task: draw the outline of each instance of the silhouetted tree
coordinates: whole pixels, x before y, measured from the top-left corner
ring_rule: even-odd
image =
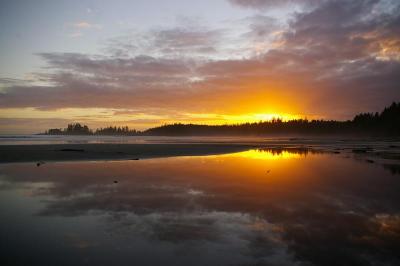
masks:
[[[95,130],[94,133],[86,125],[82,125],[78,123],[68,125],[66,129],[49,129],[45,134],[56,135],[64,134],[69,135],[88,135],[92,134],[99,135],[157,135],[168,136],[201,135],[251,135],[306,134],[311,135],[332,134],[358,134],[380,136],[400,136],[400,103],[393,103],[387,107],[380,113],[362,113],[357,115],[350,121],[316,120],[299,119],[287,121],[283,121],[279,118],[275,118],[270,121],[229,125],[212,125],[184,124],[178,123],[151,128],[143,132],[129,129],[127,126],[121,127],[112,126]]]

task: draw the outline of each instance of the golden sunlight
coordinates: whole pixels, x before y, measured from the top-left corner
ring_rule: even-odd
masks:
[[[250,150],[242,152],[235,153],[224,155],[219,155],[219,157],[225,157],[223,156],[231,157],[235,157],[246,158],[262,160],[274,160],[291,159],[295,159],[300,158],[305,156],[305,154],[303,154],[291,151],[285,150],[262,150],[252,149],[254,150]]]

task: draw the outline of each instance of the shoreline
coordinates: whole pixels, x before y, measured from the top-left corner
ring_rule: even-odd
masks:
[[[136,160],[140,159],[164,157],[185,156],[213,155],[243,151],[259,147],[259,145],[241,144],[42,144],[38,145],[0,145],[0,163],[26,162],[57,161],[103,160]]]
[[[92,161],[113,160],[136,160],[154,158],[182,156],[196,156],[215,155],[246,151],[252,149],[293,150],[305,150],[319,152],[325,152],[363,154],[369,156],[394,159],[400,161],[400,141],[386,140],[375,141],[371,140],[354,140],[300,139],[270,140],[235,142],[235,140],[216,142],[198,142],[168,143],[79,143],[60,144],[58,143],[50,144],[20,144],[0,145],[0,164],[6,163],[33,162],[37,163],[44,162],[71,161],[94,160]]]

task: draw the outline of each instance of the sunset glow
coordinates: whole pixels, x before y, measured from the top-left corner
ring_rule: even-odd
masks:
[[[2,253],[0,266],[39,265],[89,266],[93,265],[212,266],[266,265],[275,266],[334,266],[345,265],[386,266],[400,265],[400,88],[400,0],[62,0],[0,0],[0,245]]]
[[[275,160],[296,159],[304,157],[306,155],[299,154],[299,153],[286,150],[279,151],[267,150],[251,150],[247,151],[241,152],[227,155],[225,156],[233,157],[237,157],[253,159],[270,161],[271,160]],[[219,155],[219,157],[223,157],[225,155]]]
[[[2,2],[0,25],[6,25],[1,34],[0,89],[0,134],[15,133],[39,133],[50,127],[61,128],[72,122],[80,122],[95,128],[109,126],[127,126],[140,130],[171,123],[186,123],[218,125],[265,121],[280,119],[284,121],[303,118],[344,120],[351,119],[359,112],[376,112],[400,99],[399,81],[400,65],[400,44],[398,34],[399,1],[390,0],[324,1],[210,0],[198,2],[193,6],[192,1],[175,0],[171,1],[139,0],[130,2],[122,1],[90,4],[76,1],[61,1],[58,7],[46,2],[22,4],[9,1]],[[55,16],[60,7],[68,12]]]

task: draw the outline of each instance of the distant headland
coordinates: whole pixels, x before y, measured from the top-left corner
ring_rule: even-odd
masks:
[[[50,129],[42,134],[51,135],[105,135],[128,136],[196,136],[259,135],[276,135],[280,134],[303,135],[330,135],[353,134],[380,136],[400,136],[400,103],[393,103],[379,113],[361,113],[357,115],[351,120],[344,121],[326,120],[316,120],[298,119],[286,121],[279,119],[273,119],[269,121],[262,121],[255,123],[249,123],[226,125],[183,124],[179,123],[160,126],[141,131],[132,129],[126,126],[122,127],[111,126],[106,128],[90,129],[88,126],[77,123],[69,124],[65,129],[57,128]]]

